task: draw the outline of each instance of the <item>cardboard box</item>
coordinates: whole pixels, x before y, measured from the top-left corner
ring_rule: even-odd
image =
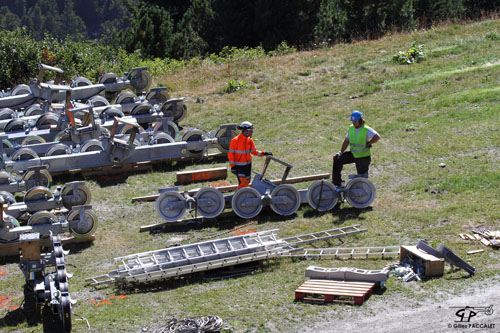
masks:
[[[442,276],[444,272],[444,258],[439,258],[432,255],[419,249],[415,246],[406,246],[402,245],[400,248],[400,263],[404,259],[407,253],[408,253],[425,261],[425,276],[431,277],[432,276]]]

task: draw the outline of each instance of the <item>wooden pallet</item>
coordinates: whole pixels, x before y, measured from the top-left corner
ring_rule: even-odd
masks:
[[[320,280],[312,279],[305,282],[295,290],[295,300],[328,302],[348,303],[360,305],[372,294],[375,283],[363,282],[348,282],[328,280]]]

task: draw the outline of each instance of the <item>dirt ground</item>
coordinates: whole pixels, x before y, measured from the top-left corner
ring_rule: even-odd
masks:
[[[375,295],[371,297],[360,307],[352,307],[340,315],[332,311],[328,315],[332,320],[314,323],[304,323],[304,327],[298,327],[297,332],[319,333],[324,332],[368,332],[373,333],[382,332],[386,333],[395,332],[482,332],[500,333],[500,285],[498,280],[490,279],[481,282],[481,286],[477,286],[461,295],[443,294],[441,301],[434,301],[423,299],[417,302],[409,300],[403,297],[394,297],[389,304]],[[461,310],[467,306],[472,307],[477,314],[468,318],[471,312]],[[492,306],[493,313],[488,314],[480,310],[485,310]],[[463,314],[463,318],[457,315]]]

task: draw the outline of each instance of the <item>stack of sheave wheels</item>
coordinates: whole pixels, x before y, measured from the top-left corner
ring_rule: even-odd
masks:
[[[0,169],[22,173],[22,181],[28,181],[34,174],[29,172],[30,168],[45,165],[50,173],[72,170],[160,160],[199,159],[206,155],[208,148],[218,148],[221,153],[227,153],[230,139],[236,134],[234,125],[222,125],[215,134],[203,132],[197,129],[184,129],[181,141],[177,142],[183,129],[178,124],[186,115],[186,107],[182,98],[169,99],[164,87],[148,89],[151,79],[145,68],[136,68],[120,79],[115,73],[104,74],[99,80],[99,84],[92,84],[88,79],[81,77],[73,79],[69,85],[41,82],[41,74],[28,85],[18,85],[0,97],[0,124],[1,154]],[[20,177],[16,174],[8,177],[4,174],[0,179],[0,190]],[[119,92],[119,89],[132,89],[142,94],[138,95],[130,90]],[[43,65],[42,70],[58,70]]]
[[[31,188],[25,192],[23,199],[16,202],[16,197],[11,193],[4,191],[0,191],[0,199],[3,203],[3,211],[0,229],[0,243],[9,243],[18,242],[20,234],[27,232],[34,232],[39,233],[41,238],[47,238],[52,234],[68,233],[77,238],[85,238],[91,236],[96,230],[98,223],[97,216],[90,205],[91,199],[91,192],[82,180],[55,187],[52,191],[49,187],[39,185]]]

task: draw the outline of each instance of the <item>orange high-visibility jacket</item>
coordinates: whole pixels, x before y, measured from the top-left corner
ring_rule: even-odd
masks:
[[[239,134],[231,140],[228,154],[227,156],[231,167],[236,166],[242,166],[250,164],[252,158],[250,154],[257,156],[263,156],[263,152],[256,150],[254,142],[251,137],[246,137],[242,134]]]

